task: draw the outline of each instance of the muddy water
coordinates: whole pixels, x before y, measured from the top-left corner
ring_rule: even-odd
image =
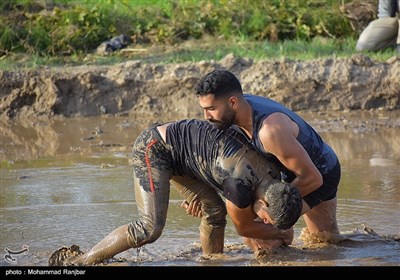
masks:
[[[130,148],[137,134],[154,120],[133,120],[128,117],[93,117],[30,122],[0,123],[0,185],[1,189],[0,204],[1,225],[0,236],[1,266],[46,265],[51,252],[64,245],[78,244],[83,251],[87,250],[115,228],[134,219],[137,213],[132,186],[131,168],[129,164]],[[345,240],[335,245],[306,245],[300,234],[305,225],[302,217],[295,226],[295,239],[293,245],[268,255],[257,258],[245,247],[229,222],[225,237],[226,243],[224,255],[211,258],[201,257],[198,235],[199,220],[185,215],[184,211],[179,207],[181,201],[178,194],[172,189],[167,225],[160,239],[138,251],[133,248],[117,256],[107,265],[150,266],[257,266],[261,265],[282,266],[396,266],[400,265],[400,243],[398,239],[400,232],[400,139],[400,112],[372,113],[349,112],[345,113],[306,114],[301,113],[336,151],[341,160],[343,173],[338,196],[338,222]]]

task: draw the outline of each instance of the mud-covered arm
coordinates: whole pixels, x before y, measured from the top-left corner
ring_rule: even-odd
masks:
[[[249,238],[262,239],[282,239],[286,245],[291,244],[293,237],[293,231],[288,230],[284,231],[276,229],[273,225],[262,223],[264,222],[255,221],[254,213],[251,205],[245,208],[240,208],[235,205],[230,201],[226,200],[227,211],[236,229],[237,233],[241,236]]]

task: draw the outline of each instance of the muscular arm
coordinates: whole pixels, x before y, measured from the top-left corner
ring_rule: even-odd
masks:
[[[265,150],[275,155],[282,164],[296,175],[296,177],[291,184],[296,187],[297,187],[303,197],[320,187],[323,183],[322,176],[314,164],[305,150],[296,138],[299,132],[299,128],[287,115],[280,113],[273,113],[263,121],[263,125],[259,133],[259,136]]]
[[[251,206],[244,208],[239,208],[232,203],[228,200],[226,200],[227,211],[235,227],[238,234],[245,237],[249,238],[262,239],[281,239],[286,244],[290,244],[293,239],[293,232],[289,230],[285,231],[281,231],[275,228],[273,225],[255,221],[254,213]]]

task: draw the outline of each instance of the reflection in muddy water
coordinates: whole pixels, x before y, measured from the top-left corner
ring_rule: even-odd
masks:
[[[115,228],[136,218],[136,212],[129,161],[131,146],[137,134],[153,120],[138,122],[127,117],[93,117],[30,122],[0,123],[0,183],[1,191],[0,202],[1,230],[0,234],[1,266],[20,265],[46,265],[50,254],[61,246],[79,245],[83,251],[87,250]],[[344,240],[338,244],[316,247],[306,246],[300,236],[304,223],[301,217],[295,227],[296,237],[292,246],[281,248],[277,252],[257,258],[245,247],[229,221],[226,233],[225,255],[207,258],[202,257],[198,237],[199,219],[188,217],[179,206],[181,201],[179,195],[172,189],[167,225],[160,239],[138,250],[127,250],[112,261],[112,265],[203,266],[354,266],[400,266],[400,221],[399,217],[400,203],[400,112],[368,113],[347,112],[349,113],[302,114],[337,152],[342,164],[343,173],[338,196],[338,221]],[[12,255],[6,252],[25,252]]]

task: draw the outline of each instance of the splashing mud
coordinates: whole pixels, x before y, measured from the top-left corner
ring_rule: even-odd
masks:
[[[400,235],[386,236],[380,236],[372,229],[363,224],[361,229],[357,228],[352,231],[334,235],[326,233],[310,234],[304,229],[298,239],[290,246],[283,246],[273,251],[265,251],[254,253],[244,244],[226,244],[224,250],[224,254],[218,254],[202,256],[200,244],[196,243],[189,247],[177,252],[160,254],[152,252],[145,247],[140,248],[135,256],[128,257],[127,251],[123,253],[124,257],[116,257],[106,260],[97,266],[150,266],[169,265],[226,266],[341,266],[372,266],[382,264],[386,266],[398,266],[400,262]],[[55,254],[68,247],[63,247],[51,255],[50,260],[54,259]],[[77,255],[72,252],[71,257]]]

